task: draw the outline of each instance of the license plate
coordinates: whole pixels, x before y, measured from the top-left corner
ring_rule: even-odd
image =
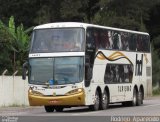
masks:
[[[57,100],[51,100],[48,102],[54,104],[60,102]]]

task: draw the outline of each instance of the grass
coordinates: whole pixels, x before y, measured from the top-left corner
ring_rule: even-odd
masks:
[[[153,95],[160,95],[160,88],[156,88],[158,89],[155,89],[152,91]]]

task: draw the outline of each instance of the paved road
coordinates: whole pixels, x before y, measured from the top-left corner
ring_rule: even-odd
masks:
[[[103,120],[107,122],[107,117],[105,116],[110,116],[109,119],[111,119],[111,117],[118,116],[159,116],[159,122],[160,120],[160,97],[154,97],[144,100],[144,104],[142,106],[130,107],[124,107],[120,104],[116,104],[110,105],[110,106],[107,110],[95,111],[88,111],[90,110],[86,107],[81,107],[67,108],[62,112],[60,112],[46,113],[43,107],[25,107],[19,108],[21,107],[4,108],[0,108],[0,116],[4,117],[7,116],[20,116],[21,119],[22,119],[21,117],[26,117],[27,120],[29,118],[27,117],[37,118],[38,115],[39,119],[38,121],[41,122],[42,115],[44,118],[51,119],[51,120],[55,119],[55,122],[58,122],[59,119],[57,118],[61,118],[62,120],[66,120],[67,122],[72,121],[70,119],[72,118],[74,122],[76,121],[77,122],[82,121],[83,118],[85,122],[86,121],[89,122],[89,121],[93,122],[93,120],[100,122],[99,119]],[[85,120],[87,119],[93,119],[91,120]],[[78,119],[76,118],[80,118],[80,120]],[[54,115],[54,119],[53,117]],[[68,118],[68,121],[67,120]]]

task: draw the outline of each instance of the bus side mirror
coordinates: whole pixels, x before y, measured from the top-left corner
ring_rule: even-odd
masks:
[[[22,71],[22,79],[25,80],[26,78],[26,73],[28,66],[28,62],[26,62],[23,64]]]

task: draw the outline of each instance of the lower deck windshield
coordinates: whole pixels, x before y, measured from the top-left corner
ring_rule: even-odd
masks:
[[[58,58],[58,57],[56,58],[37,58],[29,59],[29,70],[30,68],[29,83],[32,84],[43,85],[47,84],[54,85],[71,84],[78,83],[76,82],[81,82],[83,79],[83,63],[83,57],[62,57]]]

